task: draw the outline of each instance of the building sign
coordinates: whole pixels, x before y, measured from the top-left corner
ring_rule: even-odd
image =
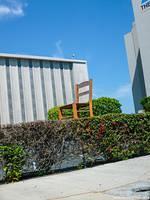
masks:
[[[148,8],[150,8],[150,0],[141,0],[141,6],[142,10],[144,10]]]

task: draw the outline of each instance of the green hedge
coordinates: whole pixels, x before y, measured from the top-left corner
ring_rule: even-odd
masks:
[[[48,119],[51,120],[58,120],[58,118],[59,112],[58,114],[59,110],[58,112],[58,107],[55,107],[51,109],[48,111]]]
[[[105,114],[114,113],[119,113],[123,112],[121,110],[121,106],[122,106],[119,101],[113,98],[103,97],[96,99],[93,100],[93,110],[94,116],[100,116]],[[55,107],[51,109],[48,112],[48,119],[51,120],[58,120],[58,107]],[[73,112],[69,110],[65,110],[65,115],[69,115]],[[88,113],[86,114],[84,113],[83,115],[81,112],[81,117],[88,117]]]
[[[103,97],[95,99],[93,101],[93,108],[94,116],[99,116],[112,113],[120,113],[122,112],[121,107],[122,106],[118,100],[113,98]]]
[[[77,120],[59,121],[45,121],[13,125],[6,127],[0,129],[0,142],[1,146],[16,145],[21,147],[27,153],[28,157],[26,162],[29,163],[32,159],[36,164],[36,170],[42,172],[44,174],[48,174],[52,169],[51,167],[68,159],[72,159],[72,154],[82,160],[81,165],[87,166],[89,162],[92,164],[96,162],[97,158],[101,156],[107,161],[123,160],[137,156],[141,156],[150,154],[150,112],[145,114],[135,114],[131,115],[119,114],[114,114],[104,115],[100,117],[86,118]],[[6,155],[13,157],[14,154],[17,160],[16,165],[20,158],[18,153],[16,154],[15,148],[13,151],[8,149],[11,153]],[[11,162],[7,158],[9,166],[9,163],[11,167]],[[21,148],[16,151],[17,151],[22,152]],[[21,161],[22,159],[22,153],[21,154]]]
[[[144,114],[134,114],[130,115],[122,114],[114,114],[104,115],[100,117],[86,118],[77,120],[57,121],[45,121],[21,124],[17,125],[11,125],[0,129],[0,141],[1,147],[0,151],[3,156],[8,169],[10,174],[8,177],[7,181],[14,181],[19,179],[22,174],[20,174],[22,165],[24,161],[24,157],[23,148],[27,155],[27,163],[32,160],[36,163],[36,170],[44,174],[48,174],[52,170],[52,166],[60,164],[67,159],[72,159],[73,155],[83,159],[80,165],[88,166],[89,163],[94,164],[98,157],[103,157],[107,161],[113,161],[122,160],[138,156],[150,154],[150,113],[146,113]],[[14,169],[18,171],[16,175]]]
[[[104,117],[104,121],[101,124],[99,129],[103,136],[102,139],[101,147],[100,147],[102,152],[104,152],[105,156],[108,160],[122,160],[134,157],[135,156],[140,156],[148,154],[150,154],[150,114],[139,114],[135,115],[122,115],[110,116]]]
[[[59,119],[58,115],[59,117],[59,108],[58,110],[59,106],[58,108],[57,106],[53,108],[48,111],[48,120],[58,120]],[[72,110],[66,110],[64,111],[65,115],[71,115],[72,114]]]
[[[150,112],[150,97],[146,97],[142,99],[141,102],[141,103],[143,107],[146,112]]]
[[[8,182],[12,182],[20,180],[22,176],[22,168],[25,163],[25,158],[26,156],[24,151],[21,146],[15,145],[2,145],[4,146],[0,146],[0,162],[4,164],[1,165],[3,166],[3,170],[5,173],[5,181]]]

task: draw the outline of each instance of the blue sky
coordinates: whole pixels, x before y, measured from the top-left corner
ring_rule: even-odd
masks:
[[[130,31],[132,23],[134,19],[131,3],[131,0],[49,0],[0,0],[0,53],[11,53],[28,54],[60,57],[71,58],[74,53],[76,59],[86,59],[88,63],[90,77],[94,80],[94,97],[108,96],[118,98],[123,105],[123,111],[129,113],[134,112],[129,73],[124,43],[124,34]]]
[[[142,3],[145,3],[150,0],[142,0]]]

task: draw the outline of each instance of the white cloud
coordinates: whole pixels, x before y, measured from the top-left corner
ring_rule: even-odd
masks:
[[[127,98],[131,96],[132,92],[131,88],[131,84],[129,83],[122,85],[117,88],[115,89],[117,90],[112,91],[100,89],[95,89],[93,93],[93,97],[96,98],[103,96],[107,97],[120,98],[120,99],[123,98]]]
[[[121,103],[122,105],[122,109],[124,113],[134,113],[134,108],[132,94],[132,90],[131,85],[130,83],[126,83],[126,84],[120,86],[114,90],[114,91],[110,89],[106,90],[105,88],[105,90],[101,88],[98,88],[94,89],[93,94],[93,98],[105,97],[109,97],[118,99]]]
[[[64,54],[62,46],[62,42],[63,41],[59,40],[55,43],[56,52],[53,54],[53,57],[57,57],[62,58],[64,57]]]
[[[10,15],[15,16],[13,15],[17,16],[21,16],[24,15],[23,9],[19,6],[14,8],[2,5],[0,7],[0,15],[1,17]]]
[[[26,6],[25,2],[22,0],[1,0],[0,3],[0,17],[1,19],[5,17],[5,18],[8,17],[6,18],[11,17],[24,16],[24,9]]]
[[[124,98],[130,96],[132,92],[131,89],[131,84],[126,84],[121,86],[116,90],[115,95],[117,98]]]

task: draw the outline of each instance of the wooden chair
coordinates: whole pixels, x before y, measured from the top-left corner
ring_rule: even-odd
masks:
[[[89,112],[89,116],[92,117],[93,117],[92,99],[92,80],[88,80],[90,81],[86,81],[79,84],[76,84],[75,89],[75,95],[76,99],[74,103],[66,105],[59,107],[59,120],[67,119],[71,118],[78,119],[80,116],[80,112],[85,113]],[[89,95],[89,101],[85,103],[80,103],[80,97],[86,96],[84,95]],[[64,115],[63,111],[68,109],[68,110],[72,110],[73,114],[74,115],[67,117],[69,116],[64,116]],[[83,90],[84,87],[88,87],[89,89],[87,91],[80,91],[81,89]],[[89,109],[86,109],[87,108]]]

